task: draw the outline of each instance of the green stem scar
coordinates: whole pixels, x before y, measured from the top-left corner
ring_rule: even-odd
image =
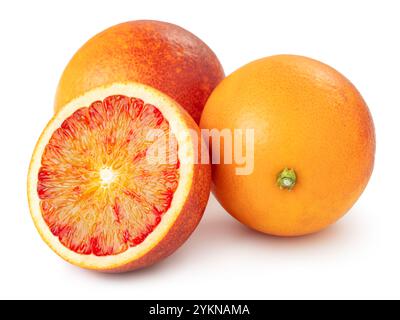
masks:
[[[297,177],[296,173],[294,169],[285,168],[285,169],[278,174],[277,179],[277,185],[282,189],[292,190],[294,187],[297,181]]]

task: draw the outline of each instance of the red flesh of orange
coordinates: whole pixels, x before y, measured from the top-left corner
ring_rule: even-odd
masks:
[[[170,205],[179,180],[179,163],[177,146],[175,138],[169,129],[169,124],[157,108],[138,99],[124,96],[111,96],[102,101],[94,102],[91,106],[80,108],[64,121],[61,127],[54,132],[43,154],[39,173],[37,190],[41,203],[42,214],[53,235],[57,236],[63,245],[80,254],[103,256],[119,254],[141,243],[157,226]],[[147,151],[151,143],[145,136],[152,128],[161,131],[162,140],[159,135],[157,143],[165,146],[167,163],[159,164],[149,163],[146,158]]]

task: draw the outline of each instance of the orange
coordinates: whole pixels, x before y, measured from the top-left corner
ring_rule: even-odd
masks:
[[[375,149],[375,138],[373,121],[367,106],[357,89],[342,75],[330,66],[309,58],[292,55],[278,55],[255,61],[239,69],[223,80],[209,98],[201,119],[201,127],[211,129],[254,129],[254,169],[250,175],[236,175],[237,164],[215,164],[212,169],[213,191],[224,208],[234,217],[246,225],[262,232],[280,236],[297,236],[316,232],[334,223],[352,207],[367,185],[373,169]]]
[[[59,111],[65,104],[82,95],[89,90],[116,82],[132,81],[146,84],[163,92],[171,97],[187,110],[192,117],[198,122],[205,103],[214,88],[225,76],[221,65],[216,56],[206,44],[190,32],[178,26],[165,22],[144,20],[142,21],[132,21],[113,26],[96,35],[82,46],[76,53],[66,67],[59,82],[55,100],[55,112]]]
[[[62,258],[80,267],[102,271],[113,272],[126,271],[150,265],[171,254],[187,239],[200,221],[209,197],[211,176],[209,164],[198,164],[197,157],[201,146],[193,133],[199,134],[199,128],[190,116],[174,101],[156,89],[137,83],[115,83],[109,86],[94,89],[69,103],[56,114],[44,130],[34,150],[28,176],[28,197],[32,218],[43,240]]]

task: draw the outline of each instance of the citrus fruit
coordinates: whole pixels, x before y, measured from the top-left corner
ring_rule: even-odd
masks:
[[[169,23],[156,21],[131,21],[114,26],[96,35],[79,49],[66,67],[60,80],[55,99],[55,111],[60,110],[62,106],[91,89],[116,82],[132,81],[146,84],[163,92],[171,97],[187,110],[192,117],[198,122],[205,103],[214,88],[225,76],[221,65],[216,56],[205,43],[188,31],[180,27]]]
[[[209,196],[211,175],[209,164],[201,164],[196,159],[204,149],[196,139],[199,128],[185,110],[169,97],[153,88],[137,83],[116,83],[109,86],[94,89],[69,103],[56,114],[44,130],[34,150],[28,174],[28,195],[31,214],[38,230],[45,242],[60,256],[73,264],[90,269],[114,272],[126,271],[149,265],[171,254],[184,242],[196,227],[203,213]]]
[[[373,169],[375,148],[374,126],[368,107],[355,87],[342,75],[330,66],[309,58],[292,55],[278,55],[255,61],[239,69],[223,80],[209,98],[201,118],[201,127],[211,129],[254,130],[254,153],[246,156],[255,164],[252,173],[245,175],[236,175],[236,162],[215,164],[212,169],[214,193],[225,209],[233,216],[246,225],[265,233],[281,236],[297,236],[316,232],[330,225],[344,215],[353,205],[366,187]],[[223,154],[222,145],[220,150],[212,150]]]

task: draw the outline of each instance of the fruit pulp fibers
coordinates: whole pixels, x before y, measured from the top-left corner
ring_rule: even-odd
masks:
[[[96,101],[88,107],[82,107],[69,116],[53,134],[43,153],[38,178],[37,192],[40,199],[42,215],[53,235],[57,237],[64,246],[79,254],[103,256],[120,254],[144,241],[160,222],[170,206],[179,181],[179,164],[177,143],[168,122],[157,108],[136,98],[123,96],[111,96],[101,101]],[[159,161],[150,161],[149,150],[156,147]]]

